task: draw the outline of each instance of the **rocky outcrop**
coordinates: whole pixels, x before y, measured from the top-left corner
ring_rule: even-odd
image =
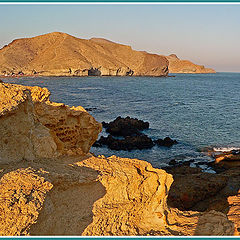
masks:
[[[143,130],[149,128],[149,122],[145,122],[141,120],[139,120],[135,118],[131,118],[128,116],[125,118],[123,118],[119,116],[115,120],[108,123],[103,122],[103,127],[106,128],[106,132],[107,132],[114,136],[125,136],[138,135],[142,134],[139,132]]]
[[[172,55],[167,56],[167,58],[169,62],[169,73],[215,73],[217,72],[213,69],[209,68],[205,68],[204,66],[195,64],[191,62],[188,60],[182,60],[178,58],[175,54],[170,54]]]
[[[58,32],[51,33],[31,38],[17,39],[0,50],[0,75],[12,76],[19,75],[19,76],[26,75],[61,76],[130,76],[134,75],[139,76],[166,76],[168,73],[168,60],[163,56],[133,50],[130,46],[115,43],[104,39],[94,38],[88,40],[77,38],[67,34]]]
[[[173,140],[169,137],[165,137],[164,139],[158,139],[153,142],[155,143],[159,146],[163,146],[168,147],[174,146],[172,145],[179,143],[175,140]]]
[[[90,115],[81,107],[69,107],[63,104],[53,103],[49,101],[49,90],[36,87],[29,87],[0,83],[0,118],[1,122],[0,129],[0,163],[6,163],[20,161],[23,159],[29,160],[41,157],[51,158],[64,154],[80,154],[87,153],[97,138],[98,134],[101,130],[101,124],[97,123],[94,118]]]
[[[175,140],[170,139],[172,138],[167,137],[163,139],[158,139],[153,141],[151,138],[141,132],[142,131],[149,128],[149,122],[145,122],[136,118],[130,118],[128,115],[125,119],[119,116],[115,120],[108,123],[102,122],[103,127],[106,128],[106,132],[110,134],[106,137],[102,136],[99,140],[94,143],[93,147],[99,147],[108,146],[112,150],[119,150],[130,151],[135,149],[139,149],[139,150],[152,148],[155,144],[159,146],[170,147],[173,145],[179,143]],[[113,137],[115,136],[120,136],[121,139]]]
[[[103,156],[96,157],[86,152],[89,148],[80,141],[74,142],[71,137],[73,133],[68,129],[76,128],[74,132],[76,138],[82,139],[90,145],[102,126],[80,107],[71,108],[62,104],[56,104],[49,101],[49,93],[46,89],[38,88],[39,89],[1,83],[1,110],[0,121],[1,131],[0,144],[1,148],[0,171],[0,235],[116,235],[229,235],[238,234],[239,220],[239,194],[234,189],[229,199],[229,209],[227,213],[215,208],[209,208],[207,212],[181,210],[168,205],[168,196],[171,191],[173,179],[172,175],[163,170],[153,168],[150,163],[134,159],[122,158],[114,156],[107,158]],[[234,176],[219,192],[226,188],[225,194],[237,187],[239,182],[239,171],[232,170],[221,177],[228,180],[230,176]],[[45,156],[53,142],[56,147],[52,150],[53,156]],[[58,133],[60,125],[66,129],[64,138]],[[193,196],[199,196],[196,190]],[[39,152],[35,151],[38,143]],[[194,181],[186,181],[187,185]],[[215,187],[210,185],[208,190]],[[1,133],[5,128],[5,135]],[[32,138],[36,137],[35,144]],[[81,131],[77,131],[80,125]],[[61,143],[62,148],[57,147]],[[79,148],[82,151],[74,151]],[[196,176],[193,180],[198,181]]]
[[[109,135],[106,137],[101,136],[101,138],[96,142],[95,142],[93,146],[96,147],[108,146],[111,150],[119,150],[130,151],[135,149],[139,149],[139,150],[152,148],[154,145],[154,144],[151,138],[144,134],[140,134],[142,135],[127,136],[123,138],[125,139],[117,139],[112,136],[113,135]]]

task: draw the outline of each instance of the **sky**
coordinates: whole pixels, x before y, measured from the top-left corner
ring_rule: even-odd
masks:
[[[175,4],[141,5],[129,5],[124,4],[118,5],[109,4],[105,5],[96,4],[92,5],[87,4],[61,5],[0,5],[0,48],[18,38],[31,37],[55,31],[64,32],[77,37],[88,39],[94,37],[102,37],[120,43],[132,46],[136,50],[142,50],[163,55],[176,54],[179,58],[191,60],[192,62],[213,68],[217,71],[222,72],[240,72],[240,4],[236,5],[205,4],[197,5],[186,4],[182,5]]]

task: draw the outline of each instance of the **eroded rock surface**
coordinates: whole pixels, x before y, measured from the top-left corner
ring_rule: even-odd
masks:
[[[101,125],[96,122],[82,107],[70,108],[62,104],[54,104],[49,101],[49,91],[40,88],[35,93],[35,100],[33,96],[34,89],[12,84],[0,84],[1,96],[5,96],[4,102],[1,106],[0,126],[4,125],[1,131],[5,130],[0,139],[1,152],[0,169],[0,235],[158,235],[237,235],[239,227],[239,195],[237,191],[239,180],[239,169],[231,169],[223,173],[222,178],[230,179],[225,187],[218,192],[224,191],[228,204],[227,213],[220,208],[216,209],[213,201],[208,202],[208,208],[205,212],[193,211],[182,211],[167,205],[167,199],[173,180],[172,175],[163,170],[153,168],[150,163],[135,159],[122,158],[114,156],[107,158],[103,156],[96,157],[86,153],[89,149],[83,142],[91,145],[92,141],[101,129]],[[68,126],[83,127],[73,138],[85,139],[81,142],[71,140],[72,132],[66,131],[70,138],[62,139],[57,130],[61,123],[64,128]],[[46,155],[52,142],[57,146],[52,157]],[[37,152],[35,144],[39,144],[38,148],[39,152]],[[220,199],[216,194],[214,201]],[[60,149],[58,140],[62,142]],[[36,139],[33,141],[35,131]],[[193,180],[198,181],[197,176]]]
[[[28,168],[23,169],[21,168],[14,171],[7,173],[1,178],[0,183],[0,235],[27,235],[29,228],[37,219],[40,211],[43,205],[46,193],[50,191],[53,185],[42,177],[35,173],[34,169]]]
[[[55,157],[62,154],[83,154],[88,152],[91,146],[97,138],[98,134],[101,130],[101,125],[89,114],[81,107],[70,107],[63,104],[53,103],[49,101],[50,92],[46,89],[38,87],[24,87],[24,86],[0,83],[0,121],[1,119],[0,132],[1,141],[0,144],[0,162],[5,163],[19,161],[23,159],[29,160],[40,157],[44,157],[48,158]]]

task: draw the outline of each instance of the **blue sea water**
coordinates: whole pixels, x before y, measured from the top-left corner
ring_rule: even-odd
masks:
[[[173,159],[182,160],[193,160],[196,162],[210,161],[209,157],[200,150],[206,147],[240,147],[240,126],[239,122],[240,116],[240,73],[218,73],[214,74],[170,74],[175,77],[160,78],[156,77],[38,77],[4,78],[5,82],[34,86],[47,87],[51,92],[51,101],[62,102],[71,106],[76,106],[80,105],[86,108],[94,108],[90,113],[100,122],[104,121],[107,122],[114,120],[118,115],[124,117],[128,116],[144,120],[150,122],[150,129],[144,131],[146,134],[154,139],[163,138],[167,136],[177,140],[180,143],[170,148],[154,146],[151,150],[135,150],[130,152],[122,151],[113,151],[106,148],[96,148],[92,147],[91,152],[97,155],[102,154],[107,156],[114,155],[141,159],[149,161],[155,167],[162,167],[167,165],[169,161]]]

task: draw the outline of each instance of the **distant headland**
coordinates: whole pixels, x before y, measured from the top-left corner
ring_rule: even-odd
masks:
[[[0,49],[0,76],[80,76],[160,76],[166,76],[170,73],[215,73],[215,70],[207,68],[193,63],[187,60],[181,60],[174,54],[167,56],[152,54],[142,51],[135,51],[129,46],[112,42],[108,40],[100,38],[83,39],[77,38],[68,34],[59,32],[54,32],[35,37],[18,39],[13,41],[9,44]]]

